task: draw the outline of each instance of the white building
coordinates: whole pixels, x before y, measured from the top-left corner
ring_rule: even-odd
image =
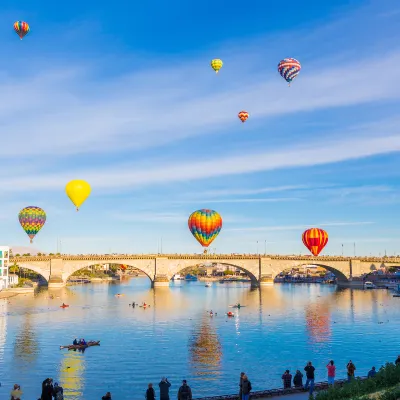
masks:
[[[0,289],[7,288],[8,288],[8,280],[9,254],[10,248],[7,246],[0,246]]]
[[[8,277],[8,282],[9,286],[17,285],[19,281],[19,279],[18,275],[14,274],[9,274]]]

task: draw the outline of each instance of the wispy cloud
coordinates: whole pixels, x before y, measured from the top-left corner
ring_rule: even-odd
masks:
[[[239,189],[234,188],[230,189],[217,190],[205,191],[200,194],[203,196],[232,196],[251,195],[267,193],[271,193],[287,191],[292,191],[305,189],[309,189],[311,186],[303,185],[286,185],[288,186],[265,187],[261,188],[247,189],[243,188]]]
[[[220,199],[209,199],[183,200],[181,201],[179,200],[175,202],[179,204],[186,203],[240,203],[258,203],[281,202],[300,201],[303,199],[291,197],[285,198],[242,198],[234,199],[236,198]]]

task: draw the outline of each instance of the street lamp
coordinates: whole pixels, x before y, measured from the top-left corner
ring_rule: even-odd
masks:
[[[264,243],[264,255],[266,255],[267,244],[267,240],[265,240]]]
[[[259,248],[258,247],[259,241],[257,241],[257,254],[259,254]]]

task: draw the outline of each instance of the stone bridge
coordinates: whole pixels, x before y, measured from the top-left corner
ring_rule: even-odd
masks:
[[[188,254],[156,255],[151,254],[147,255],[72,255],[50,256],[27,256],[10,258],[10,265],[16,264],[23,268],[30,269],[43,276],[51,287],[57,287],[64,286],[70,275],[79,270],[98,264],[122,264],[134,267],[144,272],[149,278],[154,286],[168,286],[173,276],[188,267],[210,263],[219,263],[239,268],[249,276],[253,286],[273,283],[274,278],[285,269],[305,265],[318,265],[334,273],[340,286],[351,286],[353,279],[382,267],[400,266],[400,258],[378,257],[344,257],[322,256],[317,257],[303,256],[257,255],[231,255],[216,254],[193,255]]]

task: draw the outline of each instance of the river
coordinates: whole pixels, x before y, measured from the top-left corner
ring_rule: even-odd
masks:
[[[158,384],[162,376],[168,377],[172,384],[170,397],[174,398],[182,379],[187,379],[195,397],[237,393],[239,372],[246,371],[255,391],[281,386],[281,375],[285,369],[303,369],[309,359],[316,365],[316,381],[326,378],[325,366],[330,359],[336,360],[338,378],[345,377],[345,366],[350,357],[357,366],[356,374],[365,375],[373,364],[378,368],[388,360],[393,361],[400,352],[397,345],[400,331],[400,298],[394,298],[387,290],[339,290],[335,286],[308,284],[280,284],[255,290],[245,283],[214,284],[210,289],[200,282],[173,283],[170,288],[151,289],[149,278],[135,278],[119,283],[102,283],[53,289],[54,299],[49,298],[50,291],[43,289],[34,294],[23,295],[0,301],[0,398],[7,398],[13,384],[19,383],[26,399],[40,398],[41,382],[51,376],[65,388],[65,399],[100,399],[109,390],[115,400],[142,399],[148,383]],[[60,350],[58,346],[72,343],[74,337],[101,340],[101,347],[90,347],[84,352]],[[150,303],[150,308],[129,307],[132,301]],[[228,307],[237,302],[247,307],[237,310]],[[211,309],[219,314],[211,318],[206,311]],[[226,317],[225,313],[230,310],[236,314],[233,318]],[[63,302],[70,305],[66,310],[59,307]],[[122,297],[114,297],[118,293],[123,293]]]

